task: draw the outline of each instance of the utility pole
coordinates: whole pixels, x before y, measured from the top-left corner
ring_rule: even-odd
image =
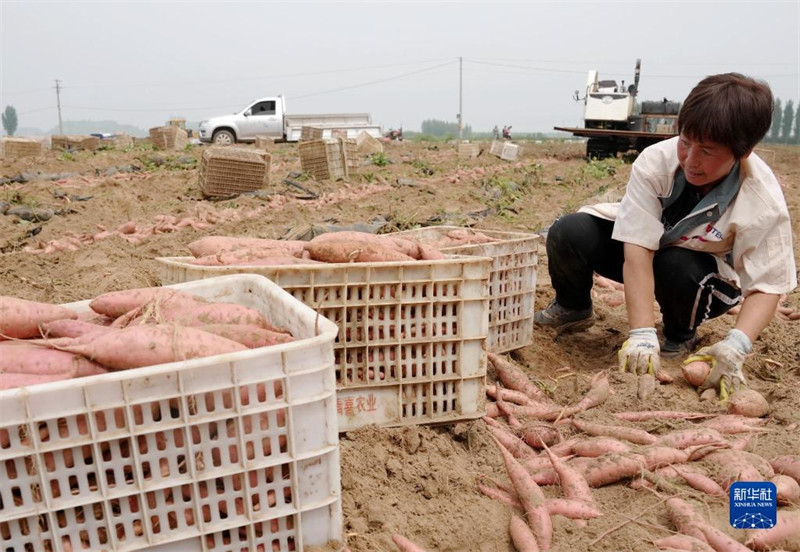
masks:
[[[63,136],[63,129],[61,112],[60,99],[60,80],[55,78],[56,87],[58,112],[59,129],[59,133]]]
[[[463,58],[459,56],[459,102],[458,125],[458,136],[460,142],[463,136],[463,118],[462,95],[463,71]]]

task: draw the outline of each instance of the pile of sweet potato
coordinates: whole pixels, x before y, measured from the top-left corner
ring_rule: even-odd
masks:
[[[510,483],[490,479],[477,485],[480,491],[514,508],[509,531],[518,550],[548,550],[552,539],[552,516],[559,515],[572,519],[579,524],[603,514],[593,499],[591,489],[622,482],[663,495],[666,509],[676,534],[654,542],[662,550],[737,551],[772,549],[787,539],[800,538],[800,454],[766,459],[749,450],[752,437],[767,430],[766,419],[739,415],[665,411],[619,412],[614,415],[620,422],[610,425],[593,423],[581,418],[579,413],[603,403],[611,391],[607,377],[602,372],[596,375],[586,396],[576,404],[564,406],[554,403],[516,365],[500,356],[489,354],[490,362],[497,376],[498,385],[487,387],[487,394],[497,402],[488,404],[486,422],[503,455]],[[743,544],[716,528],[698,512],[703,501],[716,499],[727,500],[729,486],[738,481],[771,481],[777,486],[778,524],[772,529],[749,531]],[[651,433],[639,424],[652,420],[686,420],[692,427],[659,434]],[[559,485],[564,498],[546,498],[540,486]]]
[[[200,297],[176,289],[155,287],[105,293],[90,301],[91,312],[80,315],[65,307],[4,296],[0,296],[0,390],[79,377],[191,359],[283,343],[294,340],[288,331],[274,326],[258,311],[245,306],[231,303],[211,303]]]
[[[195,258],[190,263],[203,266],[272,266],[321,263],[382,262],[444,259],[444,257],[436,248],[422,244],[415,240],[388,235],[380,235],[351,231],[324,233],[308,242],[296,240],[279,240],[252,238],[212,236],[194,241],[187,246]]]

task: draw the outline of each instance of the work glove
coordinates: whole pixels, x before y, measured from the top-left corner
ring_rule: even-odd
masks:
[[[660,346],[655,328],[637,328],[629,331],[629,337],[623,344],[618,353],[620,371],[629,371],[640,375],[647,373],[656,375],[660,367]]]
[[[702,390],[717,386],[720,400],[724,401],[728,399],[730,395],[742,388],[748,386],[743,371],[743,365],[745,357],[752,349],[752,344],[748,336],[738,329],[733,329],[728,332],[726,338],[709,347],[704,347],[685,361],[687,363],[697,361],[703,361],[710,364],[711,370],[708,376],[699,387]]]

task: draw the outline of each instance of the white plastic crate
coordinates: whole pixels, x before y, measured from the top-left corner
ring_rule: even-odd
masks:
[[[482,417],[485,411],[486,341],[488,329],[488,285],[491,259],[468,256],[451,256],[446,260],[425,261],[277,266],[238,266],[208,267],[189,264],[193,257],[160,258],[162,283],[173,283],[207,278],[222,274],[250,272],[266,276],[323,316],[339,324],[339,334],[335,347],[337,402],[340,430],[344,431],[370,424],[393,426],[446,422]]]
[[[503,353],[532,344],[534,326],[533,322],[538,260],[538,249],[541,236],[534,234],[488,230],[473,231],[501,241],[491,243],[443,247],[439,249],[445,253],[459,255],[470,255],[493,258],[489,282],[489,324],[487,347],[490,352]],[[394,235],[410,237],[426,243],[434,244],[449,232],[454,230],[471,232],[468,228],[448,226],[436,226],[399,232]]]
[[[117,551],[156,550],[163,552],[190,552],[301,551],[305,548],[342,540],[340,469],[332,347],[338,329],[263,276],[235,275],[173,286],[215,301],[233,302],[256,308],[279,326],[288,328],[298,340],[280,345],[0,392],[0,548],[5,552]],[[88,311],[88,301],[65,305],[79,312]]]
[[[519,150],[519,146],[507,141],[493,141],[490,147],[490,153],[504,160],[513,161],[517,159]]]

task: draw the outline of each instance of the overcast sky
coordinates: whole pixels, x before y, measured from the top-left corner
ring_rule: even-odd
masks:
[[[0,1],[0,110],[11,104],[17,110],[20,126],[48,130],[57,125],[55,79],[60,79],[63,120],[114,120],[148,129],[175,115],[194,122],[240,109],[257,97],[284,94],[291,113],[366,112],[381,126],[418,130],[423,119],[454,120],[459,108],[459,57],[463,58],[463,121],[479,132],[510,123],[517,132],[550,131],[554,125],[577,125],[582,117],[581,105],[571,99],[575,90],[584,88],[587,70],[598,69],[601,78],[632,81],[636,57],[642,60],[639,100],[682,100],[696,83],[708,74],[736,71],[766,80],[781,101],[800,101],[800,1],[655,1],[468,2],[146,2]]]

